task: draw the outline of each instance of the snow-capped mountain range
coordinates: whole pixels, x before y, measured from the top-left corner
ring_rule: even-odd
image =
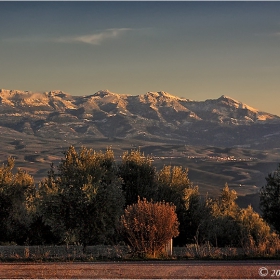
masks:
[[[174,141],[189,144],[223,145],[262,145],[266,143],[274,145],[280,134],[280,117],[264,112],[259,111],[243,103],[226,96],[222,96],[217,99],[211,99],[203,101],[195,101],[177,97],[165,92],[151,92],[141,95],[134,96],[113,93],[107,90],[102,90],[87,96],[73,96],[61,91],[53,91],[41,93],[35,93],[26,91],[1,89],[0,94],[0,126],[11,129],[24,134],[32,134],[39,137],[70,138],[84,137],[99,138],[107,138],[140,139],[152,141]]]

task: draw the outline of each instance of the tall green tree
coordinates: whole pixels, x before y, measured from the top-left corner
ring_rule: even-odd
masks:
[[[184,168],[180,166],[172,166],[164,166],[157,174],[157,182],[158,188],[157,201],[164,201],[172,203],[176,206],[176,211],[180,224],[179,229],[180,233],[178,237],[174,240],[174,244],[182,246],[189,242],[193,242],[199,221],[199,216],[200,198],[198,188],[193,186],[188,177],[188,169]]]
[[[243,247],[252,246],[257,246],[257,247],[266,243],[268,243],[272,236],[271,234],[271,230],[268,224],[261,218],[259,214],[255,212],[251,206],[248,206],[248,207],[244,209],[240,209],[239,213],[237,217],[237,221],[240,227],[240,232],[239,236],[240,244]]]
[[[240,208],[236,203],[237,193],[229,188],[226,183],[218,198],[211,199],[207,198],[205,202],[204,209],[202,212],[204,216],[199,227],[199,235],[198,237],[200,242],[205,242],[209,241],[212,245],[219,247],[230,246],[239,247],[266,246],[273,238],[273,234],[267,223],[261,218],[259,214],[255,212],[251,206],[244,209]]]
[[[188,169],[185,169],[180,166],[173,166],[168,165],[163,167],[157,174],[158,194],[158,200],[164,200],[169,201],[175,204],[177,208],[183,207],[185,200],[184,202],[185,190],[190,189],[192,185],[188,177]]]
[[[123,210],[124,199],[121,187],[121,180],[117,177],[116,168],[113,151],[109,149],[105,152],[99,152],[83,147],[78,153],[72,145],[65,153],[64,156],[57,168],[57,174],[53,167],[48,176],[40,185],[40,191],[41,203],[40,210],[45,224],[51,227],[52,231],[56,236],[60,236],[61,241],[68,242],[74,242],[82,244],[85,248],[88,244],[109,243],[115,238],[116,228]]]
[[[0,241],[8,242],[12,241],[21,244],[28,242],[29,227],[32,222],[33,216],[35,212],[34,204],[35,194],[36,190],[33,177],[19,168],[16,172],[12,172],[15,166],[15,160],[12,158],[8,158],[7,164],[3,164],[0,170]]]
[[[235,190],[231,190],[228,185],[227,182],[221,192],[221,193],[218,198],[213,201],[212,206],[212,211],[215,216],[221,215],[226,216],[235,217],[236,214],[239,208],[236,202],[237,197],[237,193]]]
[[[152,159],[150,156],[146,156],[138,150],[133,150],[129,152],[125,152],[122,156],[122,160],[119,166],[119,176],[123,179],[122,187],[124,192],[126,205],[132,205],[138,201],[138,196],[141,198],[152,199],[156,196],[157,192],[156,175],[156,170],[152,163]]]
[[[266,178],[266,185],[261,188],[260,195],[260,208],[263,214],[263,216],[264,220],[268,222],[279,234],[280,232],[280,164],[279,164],[276,170],[268,175]]]
[[[205,242],[208,241],[215,246],[219,247],[228,246],[236,246],[239,241],[239,237],[240,229],[236,219],[238,215],[239,208],[236,202],[237,194],[235,190],[231,190],[226,183],[225,186],[222,190],[218,198],[210,199],[212,198],[207,198],[204,205],[204,209],[201,211],[204,215],[200,222],[197,239],[201,242]]]

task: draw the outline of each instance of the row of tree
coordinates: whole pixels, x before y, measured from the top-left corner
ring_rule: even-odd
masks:
[[[98,152],[84,147],[77,151],[72,145],[65,153],[57,167],[51,166],[46,178],[36,185],[32,176],[21,170],[13,172],[15,161],[11,157],[0,169],[0,242],[15,242],[19,244],[55,244],[72,243],[81,244],[85,247],[90,244],[115,244],[123,240],[136,247],[140,244],[153,244],[155,250],[156,243],[161,243],[167,238],[176,237],[174,241],[175,245],[183,245],[194,242],[201,243],[208,241],[215,246],[246,246],[250,244],[258,245],[271,242],[276,236],[272,231],[269,225],[250,207],[241,210],[236,203],[237,194],[226,185],[218,198],[200,197],[198,186],[193,186],[188,177],[188,170],[177,166],[165,166],[158,172],[152,163],[150,156],[145,156],[138,150],[123,153],[121,162],[116,163],[113,152],[110,148],[104,152]],[[279,231],[272,217],[266,220]],[[264,187],[261,194],[265,195],[267,192]],[[262,203],[265,212],[265,203],[263,198]],[[141,243],[136,237],[141,237]],[[156,215],[162,215],[158,219]],[[168,236],[163,234],[169,232]],[[145,223],[140,220],[144,219]]]

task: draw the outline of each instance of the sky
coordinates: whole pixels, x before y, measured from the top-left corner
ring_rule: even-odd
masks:
[[[193,2],[185,1],[171,2],[167,1],[145,2],[130,1],[118,2],[114,1],[97,2],[93,1],[77,2],[68,1],[56,2],[12,2],[0,1],[0,88],[24,90],[39,92],[54,90],[61,90],[72,95],[89,95],[104,89],[121,94],[137,95],[152,91],[165,91],[176,96],[196,100],[217,99],[223,94],[260,110],[280,115],[280,2]]]

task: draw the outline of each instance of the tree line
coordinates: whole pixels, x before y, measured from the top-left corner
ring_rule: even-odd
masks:
[[[161,249],[166,242],[174,236],[174,245],[183,246],[188,243],[202,244],[208,242],[217,247],[229,246],[242,247],[251,245],[260,246],[268,246],[278,239],[279,227],[279,219],[275,222],[275,210],[279,216],[279,203],[280,169],[267,177],[267,185],[261,189],[261,208],[264,214],[263,218],[250,207],[241,208],[236,204],[237,194],[226,185],[218,197],[202,197],[199,192],[199,188],[190,182],[187,169],[180,166],[163,166],[161,170],[156,169],[150,156],[146,156],[137,149],[123,153],[121,161],[116,163],[112,149],[97,152],[83,147],[78,151],[71,145],[57,166],[51,165],[46,177],[36,185],[32,176],[21,169],[14,171],[15,161],[12,157],[0,169],[0,240],[2,244],[10,243],[34,245],[57,244],[80,244],[84,246],[99,244],[117,244],[122,241],[131,245],[137,252],[153,254]],[[278,189],[278,196],[268,188],[274,188]]]

